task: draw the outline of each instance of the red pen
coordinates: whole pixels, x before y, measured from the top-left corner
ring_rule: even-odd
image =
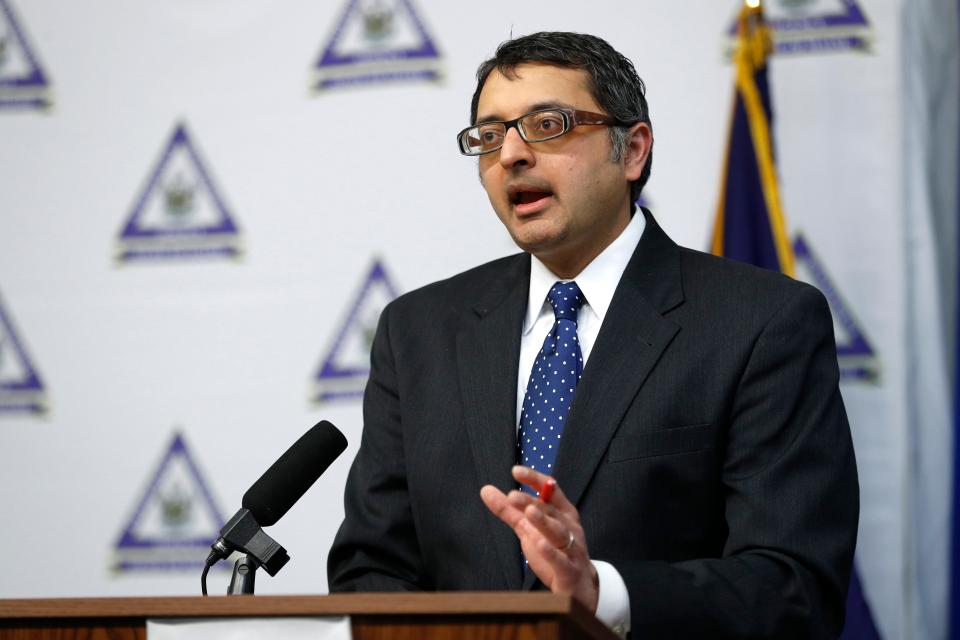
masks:
[[[556,481],[552,478],[548,478],[541,487],[540,492],[540,500],[545,503],[548,503],[552,497],[557,485]]]

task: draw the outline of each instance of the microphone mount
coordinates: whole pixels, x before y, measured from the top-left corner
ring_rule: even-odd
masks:
[[[206,575],[209,568],[217,562],[226,558],[235,550],[243,553],[236,562],[227,595],[250,594],[254,593],[255,571],[262,566],[272,578],[289,560],[289,556],[284,548],[263,531],[250,511],[244,508],[237,512],[224,526],[220,531],[220,537],[211,547],[201,579],[203,595],[206,595]]]
[[[279,571],[289,560],[289,556],[284,548],[264,532],[249,509],[244,508],[238,511],[223,527],[220,532],[220,538],[215,544],[215,548],[227,550],[227,555],[232,551],[240,551],[248,555],[267,571],[271,577],[276,575]]]

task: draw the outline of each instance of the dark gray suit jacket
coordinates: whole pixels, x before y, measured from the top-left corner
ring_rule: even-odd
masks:
[[[781,275],[676,246],[647,212],[646,230],[618,286],[575,395],[555,468],[558,482],[580,512],[591,556],[614,564],[628,585],[634,637],[737,638],[836,637],[840,632],[858,521],[858,484],[849,428],[840,394],[831,316],[823,296],[814,288]],[[486,510],[478,493],[487,482],[507,491],[515,486],[509,471],[516,458],[516,391],[519,345],[528,292],[529,255],[523,254],[498,260],[402,296],[383,310],[372,352],[372,370],[365,396],[363,438],[347,482],[344,519],[328,559],[330,591],[439,590],[501,590],[537,587],[531,573],[524,581],[515,534]]]

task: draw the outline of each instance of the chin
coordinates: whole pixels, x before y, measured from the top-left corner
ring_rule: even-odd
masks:
[[[523,250],[537,256],[547,253],[559,243],[560,239],[554,234],[540,234],[521,233],[517,234],[511,234],[515,244]]]
[[[563,227],[554,216],[540,214],[535,216],[523,218],[513,217],[507,226],[511,236],[518,242],[531,243],[548,242],[563,235]]]

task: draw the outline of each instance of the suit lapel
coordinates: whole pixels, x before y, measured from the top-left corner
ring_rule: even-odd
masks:
[[[473,308],[464,312],[457,340],[458,368],[464,420],[481,485],[492,484],[504,492],[514,489],[516,484],[511,475],[511,467],[516,458],[516,397],[518,358],[521,334],[529,287],[529,256],[518,256],[498,281],[489,283],[490,289]],[[519,559],[519,545],[514,532],[491,516],[487,520],[489,536],[496,548],[507,586],[512,589],[520,588],[522,577]]]
[[[683,302],[679,248],[666,236],[647,210],[645,232],[621,279],[595,343],[575,397],[556,464],[556,476],[571,502],[578,504],[605,453],[609,443],[636,394],[680,328],[662,315]],[[529,256],[520,256],[505,269],[502,279],[489,283],[490,289],[473,308],[464,312],[457,338],[458,370],[464,420],[481,484],[492,484],[505,492],[516,487],[509,470],[516,456],[516,394],[520,340],[529,287]],[[514,533],[491,516],[486,519],[490,538],[495,547],[507,587],[530,589],[538,582],[533,572],[522,573],[519,564],[519,545]]]
[[[644,211],[647,218],[644,234],[619,283],[577,389],[556,464],[556,476],[567,497],[577,506],[624,415],[644,382],[680,328],[662,315],[683,302],[679,248],[666,236],[649,213]]]

